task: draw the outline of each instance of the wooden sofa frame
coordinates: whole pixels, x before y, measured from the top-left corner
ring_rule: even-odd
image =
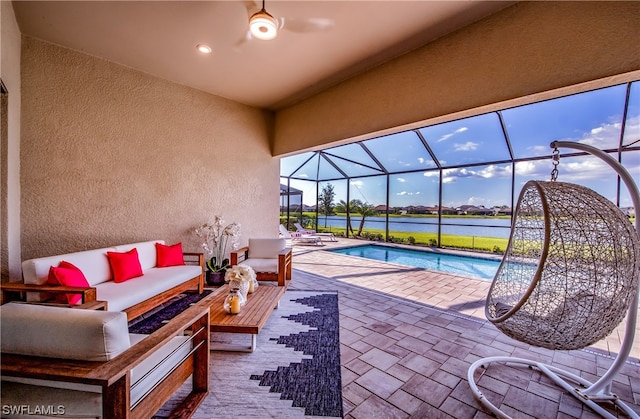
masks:
[[[292,248],[286,248],[278,253],[278,272],[256,272],[257,280],[264,281],[277,281],[278,286],[285,286],[285,280],[290,280],[292,276]],[[234,266],[248,258],[249,247],[246,246],[230,253],[230,265]]]
[[[170,322],[113,359],[105,362],[67,360],[2,353],[0,361],[0,372],[5,376],[39,379],[102,386],[102,413],[104,419],[151,418],[187,379],[192,375],[192,392],[172,411],[171,418],[188,418],[192,415],[208,394],[209,370],[209,309],[207,305],[196,304],[174,318]],[[192,344],[192,349],[189,355],[165,376],[163,380],[133,407],[130,406],[130,371],[176,336],[189,334]]]
[[[127,319],[130,320],[139,316],[180,294],[190,290],[197,289],[197,293],[202,293],[204,289],[204,255],[201,253],[184,252],[185,262],[195,264],[197,257],[197,262],[203,269],[201,274],[181,284],[171,288],[144,301],[128,308],[122,311],[127,312]],[[72,287],[53,285],[37,285],[12,282],[0,284],[1,298],[1,304],[11,301],[20,300],[24,300],[26,292],[44,292],[54,294],[78,294],[82,295],[81,304],[89,304],[96,301],[97,293],[95,287],[84,288],[80,287]],[[105,306],[105,311],[109,308]]]

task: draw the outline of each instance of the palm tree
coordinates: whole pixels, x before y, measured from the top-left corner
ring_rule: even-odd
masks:
[[[333,209],[337,212],[343,213],[342,212],[346,213],[347,219],[347,231],[351,232],[352,236],[353,234],[353,229],[351,225],[351,221],[350,216],[351,212],[354,211],[355,200],[353,200],[348,204],[344,200],[340,200],[339,203]]]
[[[377,210],[369,203],[364,203],[359,200],[353,200],[351,204],[354,211],[360,214],[361,218],[358,230],[357,236],[361,236],[366,217],[373,216],[378,214]]]

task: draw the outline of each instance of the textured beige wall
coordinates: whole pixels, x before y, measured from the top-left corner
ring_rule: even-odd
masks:
[[[242,223],[242,239],[245,243],[248,237],[273,236],[277,234],[279,203],[279,160],[272,157],[267,136],[269,115],[259,110],[141,73],[106,61],[23,36],[22,61],[23,112],[22,119],[22,259],[144,240],[161,238],[171,243],[182,241],[186,250],[199,250],[199,243],[191,229],[220,213],[228,222],[235,221]]]
[[[322,145],[327,143],[356,137],[532,94],[640,69],[640,23],[640,2],[522,2],[368,72],[344,82],[307,100],[276,113],[274,154],[279,155]]]
[[[7,106],[6,123],[2,128],[7,131],[2,133],[3,142],[0,157],[0,166],[2,167],[1,204],[0,216],[2,221],[0,230],[1,240],[1,251],[2,281],[17,281],[21,279],[20,214],[20,133],[21,98],[20,58],[21,37],[11,3],[7,1],[0,1],[0,76],[9,93]]]

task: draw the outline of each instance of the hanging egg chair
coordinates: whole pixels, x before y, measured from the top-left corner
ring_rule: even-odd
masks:
[[[570,183],[529,181],[520,194],[507,250],[491,286],[485,308],[486,317],[505,334],[519,341],[536,346],[557,350],[581,349],[606,337],[623,319],[636,291],[640,263],[636,257],[640,248],[638,237],[628,218],[610,201],[588,188]]]
[[[474,374],[477,369],[494,362],[524,364],[528,367],[536,367],[560,386],[604,417],[614,417],[597,403],[605,401],[615,404],[633,418],[638,418],[637,414],[611,393],[611,382],[626,360],[633,346],[638,307],[638,285],[640,281],[640,235],[626,216],[614,204],[591,189],[578,185],[556,181],[559,147],[575,148],[599,157],[615,170],[628,188],[636,210],[640,207],[640,198],[636,184],[624,167],[604,152],[584,144],[554,141],[554,169],[551,182],[530,181],[525,184],[519,196],[507,249],[490,288],[485,305],[485,315],[500,331],[514,339],[535,346],[556,350],[571,350],[584,348],[606,337],[627,317],[626,330],[620,353],[609,369],[595,384],[571,373],[536,361],[504,356],[483,358],[473,363],[468,372],[468,380],[475,397],[498,417],[509,417],[488,401],[476,386]]]

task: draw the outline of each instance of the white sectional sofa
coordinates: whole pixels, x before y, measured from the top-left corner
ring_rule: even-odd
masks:
[[[2,417],[72,417],[118,419],[151,417],[188,378],[192,377],[192,391],[178,409],[187,411],[173,412],[179,417],[189,417],[206,396],[208,388],[209,348],[209,308],[204,304],[197,304],[189,308],[151,335],[129,334],[126,313],[46,306],[34,304],[11,302],[0,307],[2,322],[0,345],[2,350],[1,359],[1,397],[3,406]]]
[[[106,301],[108,311],[125,311],[129,319],[136,317],[181,293],[190,289],[196,289],[201,294],[204,287],[204,264],[203,255],[199,253],[185,253],[185,265],[157,268],[156,243],[165,244],[162,240],[148,241],[117,246],[25,260],[22,264],[24,287],[22,289],[14,284],[2,284],[3,300],[7,301],[4,294],[11,291],[50,291],[69,292],[69,287],[55,288],[46,284],[51,266],[57,266],[62,261],[69,262],[81,270],[90,286],[88,289],[75,289],[70,292],[82,293],[84,304],[93,300]],[[107,256],[107,252],[126,252],[136,247],[143,273],[140,277],[117,283],[113,280],[113,276]],[[27,292],[27,301],[41,301],[46,294],[35,292]],[[191,265],[186,262],[189,257],[194,258]]]

